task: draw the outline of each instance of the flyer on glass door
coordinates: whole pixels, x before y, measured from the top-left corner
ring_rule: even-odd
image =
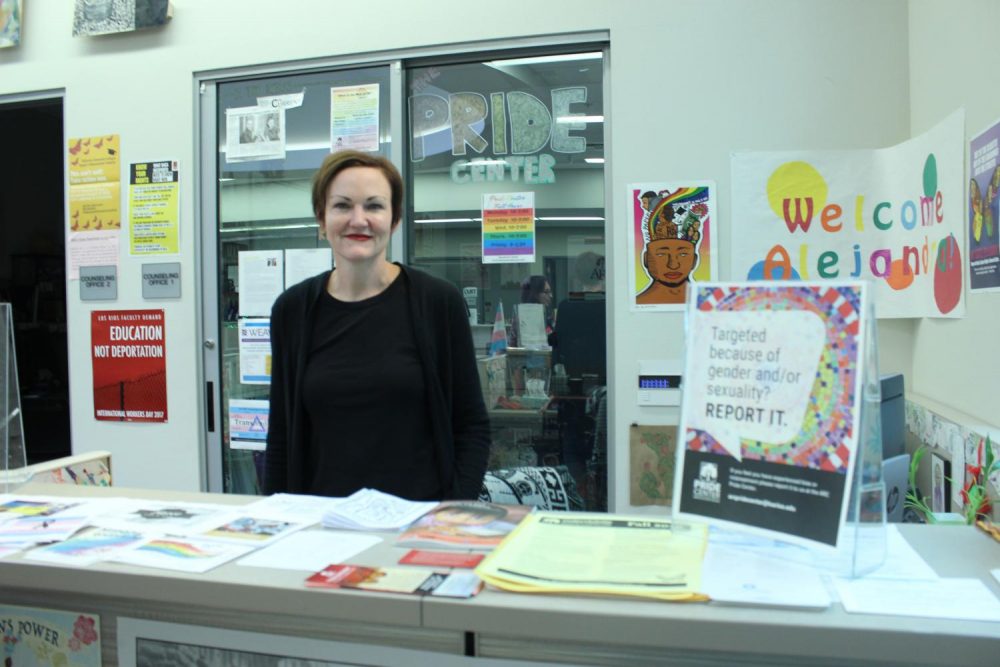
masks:
[[[707,283],[696,286],[688,306],[685,382],[680,429],[681,440],[674,480],[674,514],[766,534],[773,538],[808,545],[836,546],[843,530],[851,488],[852,466],[858,447],[866,291],[863,283]]]

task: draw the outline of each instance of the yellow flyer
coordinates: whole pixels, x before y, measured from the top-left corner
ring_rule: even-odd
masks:
[[[588,513],[536,512],[526,516],[514,530],[474,571],[485,582],[505,590],[529,593],[574,593],[640,597],[674,601],[705,601],[708,597],[699,592],[702,560],[707,541],[707,530],[705,524],[677,522],[664,518]]]
[[[174,254],[178,252],[179,207],[179,170],[177,160],[131,163],[129,171],[129,217],[130,251],[131,255]]]
[[[105,136],[70,139],[68,144],[70,230],[75,232],[117,229],[121,227],[119,140],[118,134]]]

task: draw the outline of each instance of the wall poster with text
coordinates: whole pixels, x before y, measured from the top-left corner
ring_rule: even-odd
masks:
[[[535,259],[536,246],[535,223],[534,192],[517,192],[513,193],[483,194],[482,199],[482,263],[532,263]]]
[[[91,336],[94,394],[94,415],[96,420],[146,422],[167,422],[166,364],[164,310],[153,310],[124,310],[92,311],[91,316]]]
[[[864,330],[866,289],[863,283],[760,282],[698,284],[688,305],[685,382],[681,415],[679,454],[674,483],[675,514],[766,533],[771,537],[799,543],[837,546],[846,517],[855,454],[858,450]]]
[[[964,282],[965,269],[964,112],[960,109],[921,135],[894,146],[875,150],[844,150],[735,153],[732,158],[731,275],[734,280],[871,280],[877,318],[964,317]]]
[[[121,223],[120,150],[119,135],[113,135],[71,138],[68,142],[67,157],[69,182],[68,197],[67,262],[69,279],[79,279],[79,266],[118,266],[119,242]]]
[[[25,665],[62,665],[77,667],[99,667],[102,663],[99,615],[86,612],[73,612],[42,608],[5,605],[0,605],[0,636],[2,640],[0,651],[3,657],[3,665],[13,667]]]
[[[969,286],[972,291],[1000,289],[1000,212],[998,204],[1000,200],[1000,119],[971,139],[969,152],[970,164],[968,191],[968,232]]]

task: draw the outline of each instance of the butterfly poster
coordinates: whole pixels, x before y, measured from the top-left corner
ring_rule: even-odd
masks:
[[[968,228],[969,284],[971,290],[999,290],[1000,286],[1000,219],[998,215],[998,196],[1000,192],[1000,119],[970,140],[970,164],[968,190]]]

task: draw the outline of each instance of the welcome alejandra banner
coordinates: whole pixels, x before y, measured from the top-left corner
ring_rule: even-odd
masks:
[[[889,148],[874,150],[735,153],[732,159],[733,194],[731,275],[734,280],[870,280],[873,284],[877,317],[964,317],[963,258],[965,254],[964,173],[964,110],[959,110],[923,135]]]

